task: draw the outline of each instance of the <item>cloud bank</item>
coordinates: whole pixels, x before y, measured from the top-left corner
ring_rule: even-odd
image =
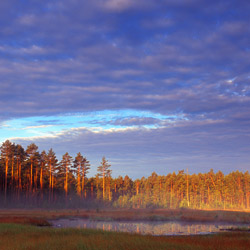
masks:
[[[55,1],[22,1],[13,0],[0,2],[0,102],[1,108],[0,117],[2,134],[1,139],[21,137],[13,133],[7,136],[3,129],[10,121],[35,117],[48,117],[46,121],[31,126],[53,125],[59,116],[67,116],[71,113],[96,113],[106,111],[124,113],[122,117],[102,122],[98,121],[101,128],[109,125],[109,131],[101,130],[96,134],[89,124],[76,131],[70,124],[70,119],[60,124],[64,130],[52,130],[53,138],[43,134],[45,127],[34,128],[37,133],[37,142],[44,148],[54,147],[61,154],[70,148],[73,154],[84,149],[96,163],[103,154],[110,156],[121,175],[123,167],[129,168],[132,175],[138,176],[144,165],[147,173],[157,170],[161,172],[182,169],[189,165],[190,171],[197,172],[212,168],[230,171],[240,168],[246,170],[250,163],[249,151],[250,99],[250,50],[249,43],[250,37],[249,18],[250,6],[247,1],[211,1],[191,0],[181,1],[163,0],[159,1],[147,0],[133,1],[129,0]],[[127,115],[126,110],[137,112],[147,112],[172,117],[172,123],[164,121],[153,115],[138,117],[132,114]],[[27,134],[26,144],[36,136]],[[175,117],[180,115],[184,118],[177,121]],[[97,115],[93,120],[99,120]],[[117,129],[123,127],[122,131]]]

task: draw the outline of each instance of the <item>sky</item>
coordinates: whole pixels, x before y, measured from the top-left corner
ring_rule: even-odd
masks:
[[[74,158],[79,151],[91,162],[90,176],[94,175],[104,155],[111,165],[113,176],[128,175],[133,179],[151,175],[153,171],[162,175],[187,168],[190,173],[208,172],[212,167],[216,173],[220,170],[226,174],[235,170],[250,171],[250,1],[245,0],[98,0],[9,0],[0,2],[0,143],[8,139],[25,147],[33,142],[38,145],[40,151],[53,148],[59,160],[64,153],[69,152]]]

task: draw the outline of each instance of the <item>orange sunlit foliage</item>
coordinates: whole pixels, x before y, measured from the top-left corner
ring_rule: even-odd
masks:
[[[225,175],[219,170],[216,174],[212,169],[207,173],[189,174],[183,170],[165,175],[157,175],[155,172],[147,178],[143,177],[133,181],[129,176],[113,178],[111,175],[110,165],[104,156],[97,170],[98,174],[94,177],[87,178],[87,174],[90,166],[89,161],[79,153],[78,153],[74,159],[67,153],[63,155],[62,160],[58,162],[57,157],[51,148],[48,152],[43,151],[39,154],[38,147],[33,143],[29,145],[26,150],[20,145],[16,145],[7,140],[1,145],[0,172],[0,196],[3,196],[6,204],[7,200],[11,200],[16,201],[16,198],[24,197],[27,203],[34,202],[41,204],[44,199],[48,198],[49,203],[53,204],[60,195],[65,197],[69,200],[77,198],[82,206],[85,202],[94,201],[103,202],[118,207],[143,208],[151,207],[174,208],[185,207],[199,209],[250,209],[250,175],[248,171],[244,173],[237,171]]]

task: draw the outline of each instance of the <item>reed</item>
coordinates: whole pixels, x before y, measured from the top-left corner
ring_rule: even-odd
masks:
[[[26,249],[33,250],[33,249],[40,250],[69,250],[67,249],[76,250],[130,250],[151,250],[155,249],[160,250],[166,250],[170,249],[181,250],[189,249],[196,250],[206,249],[215,250],[236,250],[243,250],[250,249],[250,234],[246,232],[229,232],[212,235],[194,236],[190,236],[156,237],[148,235],[144,236],[136,234],[121,233],[113,232],[107,232],[98,230],[82,229],[64,229],[44,228],[32,226],[12,224],[0,224],[0,249],[7,250],[22,250]]]

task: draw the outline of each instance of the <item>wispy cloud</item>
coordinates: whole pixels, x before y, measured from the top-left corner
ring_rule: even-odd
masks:
[[[220,150],[226,155],[234,154],[236,149],[232,146],[231,151],[229,145],[236,145],[245,153],[249,147],[242,135],[248,133],[250,106],[250,78],[249,17],[250,7],[247,1],[203,1],[197,0],[177,1],[133,0],[51,1],[25,1],[12,0],[0,2],[0,79],[0,106],[1,138],[30,138],[39,140],[44,137],[42,145],[48,145],[54,139],[71,141],[75,133],[81,133],[82,140],[95,141],[95,145],[104,145],[102,141],[104,136],[106,145],[118,145],[113,143],[115,136],[128,135],[120,138],[120,143],[129,144],[134,152],[137,148],[133,146],[137,132],[140,146],[147,154],[172,146],[173,141],[159,145],[150,134],[160,139],[167,137],[180,142],[174,149],[182,151],[180,145],[192,145],[189,154],[204,155],[206,149],[214,153],[211,145],[219,151],[218,147],[210,142],[210,138],[220,138]],[[191,133],[193,137],[184,136],[183,132]],[[53,142],[61,151],[63,146]],[[153,145],[146,148],[143,143]],[[190,127],[197,129],[197,135]],[[110,146],[107,153],[113,151]],[[172,131],[172,136],[165,131]],[[102,151],[101,147],[95,149]]]

